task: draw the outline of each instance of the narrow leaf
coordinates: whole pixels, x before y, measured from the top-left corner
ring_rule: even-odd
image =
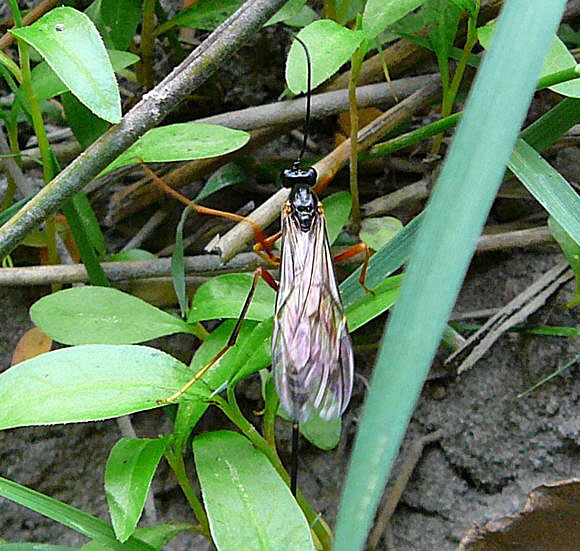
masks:
[[[153,547],[133,537],[122,543],[117,540],[110,525],[97,518],[71,506],[4,478],[0,477],[0,496],[26,507],[58,522],[72,529],[85,536],[93,539],[107,546],[114,551],[154,551]]]
[[[264,455],[259,451],[242,435],[228,431],[219,431],[205,434],[196,438],[193,445],[196,466],[208,515],[213,540],[220,551],[234,551],[256,549],[263,551],[315,551],[307,521],[286,485]]]
[[[576,243],[580,244],[580,199],[578,195],[558,171],[543,159],[537,151],[520,138],[514,148],[508,164],[509,168],[530,192],[555,219]]]
[[[112,66],[101,38],[91,20],[84,14],[70,7],[60,7],[52,10],[28,27],[14,28],[10,32],[28,43],[38,50],[65,85],[79,100],[98,116],[112,123],[118,123],[121,118],[121,106],[118,88]]]
[[[133,534],[143,509],[148,491],[154,474],[168,444],[168,439],[151,439],[123,438],[115,444],[108,457],[105,472],[105,491],[114,530],[118,540],[124,542]]]
[[[181,320],[159,309],[136,297],[112,288],[86,286],[72,288],[48,295],[36,302],[31,308],[30,313],[32,320],[56,341],[66,344],[129,344],[142,342],[163,336],[181,332],[189,333],[189,327]]]
[[[191,207],[187,206],[183,211],[176,229],[175,244],[171,260],[171,264],[172,282],[178,301],[182,318],[186,318],[188,307],[187,302],[185,273],[184,260],[183,229],[188,216],[192,211]]]

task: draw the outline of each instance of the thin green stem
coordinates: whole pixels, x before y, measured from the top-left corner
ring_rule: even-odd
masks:
[[[52,154],[46,132],[39,103],[32,85],[32,81],[28,45],[18,37],[17,40],[20,60],[21,80],[21,86],[28,100],[34,131],[37,138],[42,159],[43,165],[43,178],[45,185],[53,179],[54,175]],[[48,217],[46,221],[46,232],[47,238],[48,260],[50,264],[57,264],[59,260],[56,244],[56,224],[53,217]],[[14,20],[17,27],[22,25],[22,18],[16,0],[10,0]]]
[[[14,77],[21,83],[22,77],[21,71],[18,66],[12,59],[12,58],[0,50],[0,62],[5,68],[9,70]]]
[[[186,498],[200,525],[199,533],[200,533],[211,539],[208,519],[206,513],[200,500],[195,493],[188,477],[182,455],[178,454],[174,454],[172,450],[168,450],[165,454],[166,459],[174,473],[179,484]]]

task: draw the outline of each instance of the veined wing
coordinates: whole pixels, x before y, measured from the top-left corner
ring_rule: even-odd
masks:
[[[283,243],[279,292],[277,296],[272,349],[272,361],[276,386],[283,408],[292,419],[301,423],[307,420],[315,413],[326,419],[338,418],[347,407],[351,394],[353,382],[354,361],[351,341],[333,267],[325,220],[320,204],[309,232],[302,231],[293,216],[286,209],[283,215],[282,225]]]

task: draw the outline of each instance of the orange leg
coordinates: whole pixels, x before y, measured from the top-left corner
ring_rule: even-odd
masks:
[[[366,244],[362,242],[354,245],[335,257],[333,258],[334,262],[340,262],[363,252],[366,254],[359,278],[359,282],[366,292],[375,295],[374,291],[367,287],[365,283],[369,260],[370,260],[371,254],[370,250]]]
[[[280,257],[274,255],[270,257],[262,252],[265,243],[270,248],[281,236],[283,232],[279,231],[278,232],[269,237],[265,238],[264,242],[258,242],[254,244],[253,249],[256,254],[265,260],[276,266],[280,264]]]
[[[229,339],[222,349],[206,364],[198,371],[190,381],[172,395],[167,398],[157,400],[157,404],[166,404],[175,401],[185,393],[198,381],[204,376],[213,365],[231,348],[236,344],[241,328],[243,322],[252,301],[259,278],[261,278],[276,291],[278,291],[278,285],[270,273],[260,266],[255,270],[251,287],[249,291],[236,324]]]
[[[256,241],[261,244],[261,248],[265,253],[265,255],[259,255],[274,265],[279,265],[279,258],[272,252],[271,247],[261,228],[257,223],[250,219],[236,214],[210,208],[195,204],[191,200],[172,188],[158,176],[146,164],[141,163],[144,172],[154,181],[167,193],[190,207],[198,213],[223,217],[238,222],[245,222],[250,226],[254,234]]]

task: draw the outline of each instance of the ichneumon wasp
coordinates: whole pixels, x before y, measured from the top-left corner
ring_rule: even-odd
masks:
[[[237,322],[228,341],[215,357],[197,372],[187,384],[171,396],[158,400],[158,404],[174,402],[192,387],[236,343],[244,319],[251,303],[259,278],[264,279],[277,293],[272,344],[272,364],[276,389],[283,409],[292,421],[292,444],[291,489],[294,495],[297,487],[299,425],[315,415],[327,420],[340,417],[348,405],[352,392],[354,373],[354,356],[350,337],[334,270],[323,207],[313,189],[317,179],[316,170],[312,167],[304,169],[300,166],[306,147],[310,119],[311,65],[308,47],[297,37],[306,54],[308,87],[304,131],[304,139],[298,159],[280,175],[283,185],[290,188],[289,196],[282,209],[281,232],[266,239],[259,225],[241,216],[196,205],[170,187],[145,165],[141,165],[146,173],[166,191],[199,213],[220,216],[250,224],[257,242],[254,250],[273,264],[280,265],[280,280],[278,284],[268,271],[260,267],[254,273],[252,285],[243,305]],[[360,281],[363,286],[369,254],[365,246],[359,243],[333,260],[340,261],[363,251],[367,253]],[[281,236],[283,240],[281,258],[274,255],[270,246]]]

